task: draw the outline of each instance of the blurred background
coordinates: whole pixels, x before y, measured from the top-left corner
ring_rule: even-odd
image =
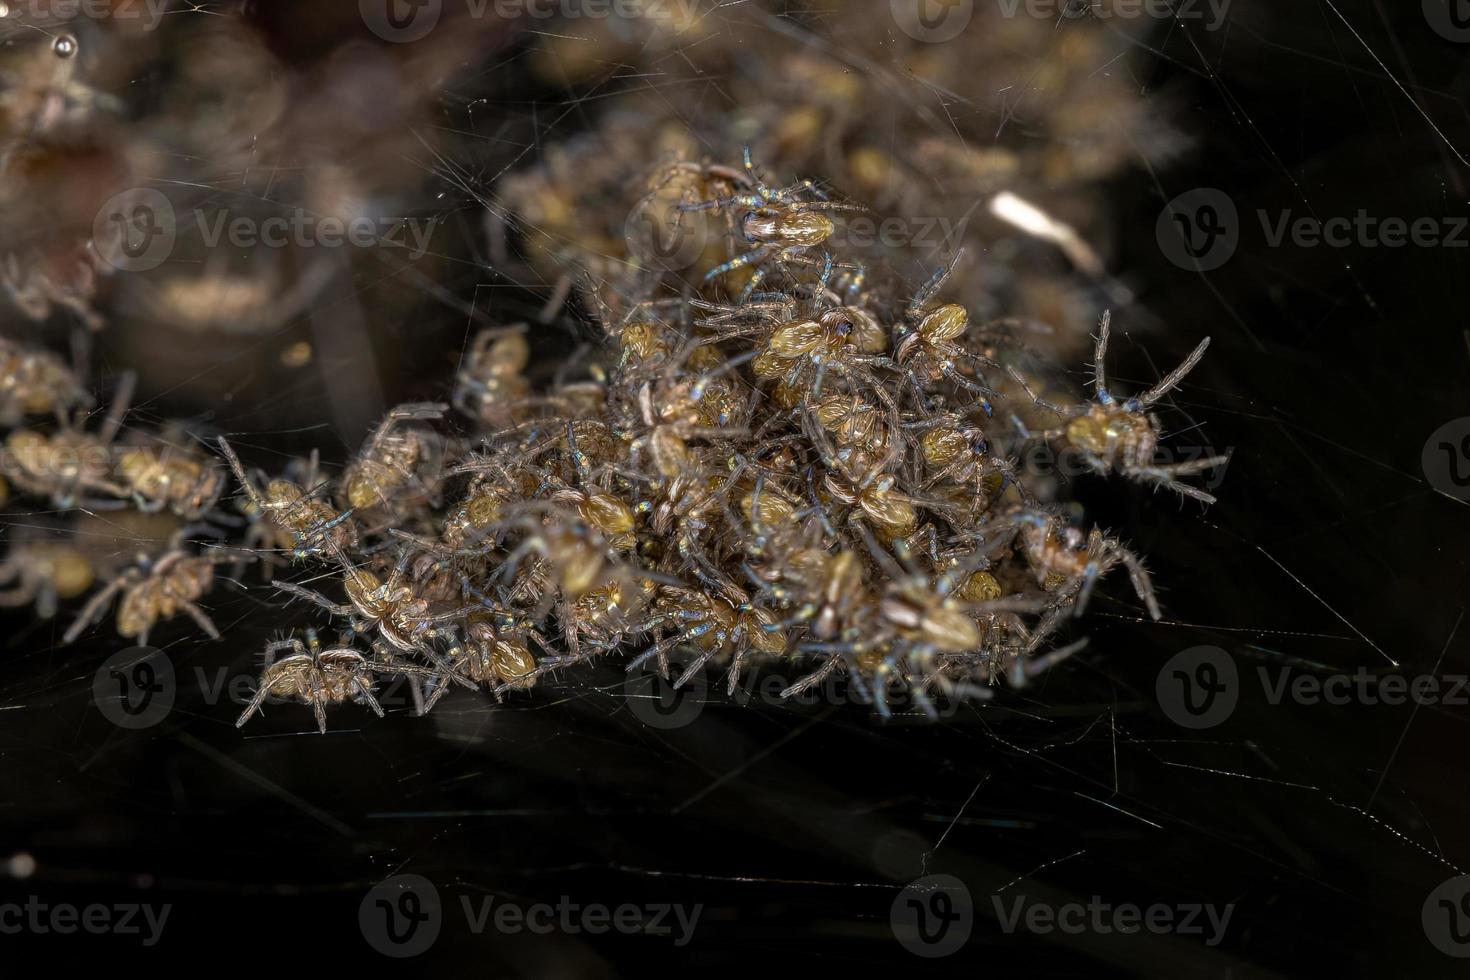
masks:
[[[225,638],[211,643],[177,620],[150,637],[172,664],[171,704],[145,728],[124,728],[98,706],[93,684],[124,645],[105,626],[61,647],[69,616],[10,615],[0,685],[0,902],[171,905],[157,944],[116,934],[0,934],[9,963],[162,962],[547,976],[617,976],[636,972],[983,971],[996,976],[1461,976],[1470,945],[1437,934],[1431,894],[1470,863],[1464,704],[1319,704],[1271,696],[1280,676],[1463,677],[1469,670],[1466,491],[1426,470],[1443,426],[1470,415],[1470,336],[1465,327],[1468,15],[1457,0],[1399,4],[1336,0],[1289,8],[1256,0],[1079,4],[1016,0],[770,3],[171,3],[26,1],[0,16],[0,271],[4,333],[81,361],[103,404],[124,369],[139,373],[130,429],[179,420],[195,439],[227,434],[251,463],[273,470],[315,446],[337,467],[389,404],[442,395],[468,338],[481,327],[531,320],[536,373],[596,336],[585,313],[610,265],[643,261],[624,201],[676,150],[737,166],[743,146],[774,181],[807,178],[905,221],[874,247],[892,273],[920,283],[964,245],[955,294],[979,314],[1037,321],[1036,355],[1081,393],[1098,313],[1113,310],[1112,383],[1142,390],[1210,335],[1211,350],[1178,399],[1189,444],[1233,455],[1208,511],[1117,480],[1079,478],[1073,494],[1150,561],[1167,614],[1142,623],[1121,580],[1109,582],[1073,633],[1091,644],[1029,693],[963,706],[936,724],[905,715],[885,725],[850,698],[797,707],[697,690],[663,715],[610,664],[500,704],[456,691],[422,720],[390,692],[386,720],[344,707],[323,738],[289,705],[237,732],[238,695],[268,637],[308,620],[278,602],[250,568],[206,601]],[[465,912],[496,903],[702,906],[693,936],[474,929]],[[1007,927],[1013,897],[1041,903],[1234,907],[1218,943],[1197,935]],[[381,881],[418,874],[438,891],[443,928],[419,956],[384,960],[360,914]],[[931,873],[964,881],[973,920],[963,946],[939,958],[914,955],[893,924],[906,885]],[[1238,667],[1226,717],[1207,729],[1181,726],[1167,683],[1180,653],[1217,646]],[[10,505],[5,535],[67,534],[124,563],[150,531]],[[1074,238],[1019,228],[989,206],[1002,190],[1035,204]],[[141,190],[161,194],[172,240],[160,251],[132,219]],[[231,239],[230,221],[301,217],[282,245]],[[362,244],[327,247],[325,218],[373,231]],[[1431,222],[1417,242],[1385,244],[1388,220]],[[1354,223],[1331,242],[1309,231],[1336,218]]]

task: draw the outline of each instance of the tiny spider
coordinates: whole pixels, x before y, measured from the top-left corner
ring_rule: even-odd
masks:
[[[112,479],[111,445],[122,426],[136,377],[131,373],[123,375],[101,430],[95,435],[85,432],[78,418],[69,419],[60,430],[49,436],[35,430],[19,429],[11,432],[4,443],[6,451],[0,458],[0,472],[23,491],[50,499],[57,508],[64,509],[86,506],[92,509],[109,509],[121,506],[117,501],[131,496],[130,490]],[[105,495],[113,500],[94,500],[87,497],[88,493]]]
[[[156,623],[184,612],[212,639],[220,639],[220,633],[212,620],[196,603],[214,584],[216,565],[241,560],[238,554],[192,555],[182,549],[182,535],[176,534],[165,552],[157,558],[139,554],[136,564],[118,575],[88,601],[62,639],[63,645],[73,642],[85,628],[100,618],[116,594],[123,593],[116,617],[117,633],[124,638],[136,638],[139,644],[146,645],[148,634]]]
[[[16,541],[0,566],[0,586],[14,585],[0,592],[0,607],[16,607],[35,602],[38,616],[46,620],[55,615],[59,600],[73,599],[85,593],[93,583],[96,573],[91,561],[83,552],[70,545],[55,541]]]
[[[1085,534],[1059,514],[1027,510],[1018,516],[1020,539],[1036,579],[1045,591],[1057,597],[1062,605],[1075,601],[1074,613],[1081,616],[1095,582],[1119,563],[1125,566],[1137,595],[1142,599],[1151,617],[1157,620],[1162,615],[1149,574],[1138,557],[1116,539],[1105,535],[1098,527]]]
[[[315,452],[305,468],[305,481],[311,489],[306,490],[290,479],[271,480],[263,493],[259,491],[224,436],[216,441],[250,502],[255,520],[246,542],[248,546],[256,544],[294,552],[296,556],[320,553],[328,547],[346,550],[357,547],[357,530],[350,521],[353,512],[349,510],[339,514],[322,498],[327,484],[315,482],[318,466]]]
[[[483,607],[467,614],[464,620],[465,641],[450,646],[446,652],[448,661],[476,683],[487,685],[499,701],[506,689],[526,690],[534,686],[538,679],[538,664],[522,636],[527,631],[518,624],[502,625],[515,618]],[[430,710],[449,688],[437,678],[429,682],[431,690],[423,704],[422,713]],[[541,643],[540,635],[530,632]]]
[[[709,281],[735,270],[760,263],[773,256],[779,264],[815,264],[806,252],[827,241],[835,231],[835,224],[821,211],[864,211],[861,206],[830,202],[809,179],[784,188],[774,188],[765,184],[755,172],[750,150],[747,146],[743,153],[744,174],[738,181],[750,190],[711,200],[680,204],[679,210],[687,212],[722,210],[738,218],[738,231],[752,249],[710,270],[704,278]],[[755,286],[756,278],[747,289],[747,293]]]
[[[525,336],[525,323],[504,328],[482,330],[476,336],[459,369],[451,402],[458,411],[487,425],[501,427],[511,423],[515,414],[514,408],[528,397],[531,387],[522,373],[529,362],[531,352]]]
[[[146,514],[166,509],[188,520],[195,520],[214,507],[224,485],[225,475],[215,464],[174,448],[166,439],[161,449],[149,446],[133,446],[121,449],[117,456],[117,474],[131,494],[138,509]]]
[[[267,697],[285,698],[311,705],[321,734],[327,733],[325,706],[351,700],[367,704],[381,719],[384,713],[372,690],[376,674],[430,674],[429,669],[396,662],[370,660],[351,645],[348,637],[343,637],[337,646],[323,649],[315,629],[307,628],[305,643],[294,637],[269,643],[264,650],[264,667],[256,693],[236,722],[236,728],[242,727],[259,709]],[[281,650],[291,650],[291,654],[276,661],[275,656]]]
[[[348,506],[356,510],[401,503],[401,490],[411,483],[421,483],[417,470],[421,461],[438,462],[431,459],[432,441],[424,433],[404,427],[410,421],[440,419],[448,406],[442,403],[409,403],[392,408],[364,443],[356,458],[343,475],[342,483]]]
[[[968,310],[958,304],[945,304],[931,309],[929,304],[952,274],[955,262],[934,274],[927,284],[916,293],[906,309],[907,324],[895,353],[895,362],[910,372],[910,380],[916,391],[922,391],[922,386],[914,382],[916,378],[931,382],[945,378],[976,396],[988,417],[994,413],[988,397],[996,392],[959,371],[958,362],[968,362],[975,365],[998,366],[990,359],[967,350],[956,342],[969,326]]]
[[[1094,368],[1096,394],[1092,402],[1065,409],[1038,399],[1016,371],[1010,373],[1035,404],[1058,415],[1066,423],[1061,427],[1036,434],[1045,439],[1061,438],[1080,452],[1084,462],[1097,473],[1117,472],[1136,480],[1157,484],[1208,504],[1217,499],[1205,491],[1178,481],[1178,477],[1197,474],[1228,462],[1229,456],[1214,456],[1175,464],[1159,465],[1153,461],[1163,432],[1159,419],[1148,411],[1160,398],[1176,388],[1185,376],[1200,362],[1211,340],[1206,337],[1180,365],[1141,395],[1119,401],[1107,388],[1105,366],[1111,316],[1109,311],[1102,316],[1099,335],[1096,342]]]
[[[271,584],[277,589],[310,601],[336,616],[346,618],[354,633],[375,633],[394,650],[422,656],[437,666],[454,680],[471,689],[475,686],[429,646],[429,642],[449,632],[448,624],[474,608],[438,607],[416,593],[412,585],[404,580],[413,554],[405,548],[385,581],[369,570],[352,566],[339,550],[337,557],[343,568],[343,585],[349,603],[340,604],[321,594],[290,582],[274,579]]]
[[[660,675],[667,678],[669,674],[668,652],[675,646],[691,642],[700,653],[674,682],[676,688],[685,684],[712,658],[720,654],[733,654],[730,675],[732,686],[747,660],[754,655],[779,656],[787,650],[787,636],[778,626],[776,616],[766,609],[751,606],[748,601],[736,605],[701,591],[664,586],[655,605],[655,615],[639,626],[639,633],[673,626],[675,631],[629,662],[626,669],[631,673],[650,660],[657,660]]]
[[[28,414],[61,414],[71,409],[90,405],[91,397],[72,371],[57,357],[48,351],[29,347],[0,337],[0,424],[15,426]]]

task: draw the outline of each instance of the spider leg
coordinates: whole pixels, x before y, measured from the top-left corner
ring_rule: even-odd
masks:
[[[1085,637],[1075,642],[1037,657],[1018,656],[1011,664],[1007,678],[1012,687],[1023,688],[1034,679],[1075,654],[1087,646],[1089,640]]]
[[[1210,338],[1206,337],[1182,363],[1150,389],[1134,399],[1140,407],[1147,408],[1178,385],[1186,375],[1190,373],[1202,358],[1210,343]]]
[[[75,620],[62,637],[62,645],[71,644],[84,630],[101,616],[115,595],[123,588],[135,583],[139,577],[134,570],[119,576],[100,591],[80,610]]]
[[[351,682],[369,706],[379,718],[385,717],[384,711],[381,705],[375,697],[370,687],[361,677],[353,676]]]
[[[277,589],[308,600],[338,616],[354,616],[356,611],[352,606],[338,604],[321,594],[286,581],[272,578],[271,585]]]
[[[833,654],[817,669],[783,690],[777,695],[782,699],[786,699],[804,692],[819,684],[835,670],[837,666],[843,662],[843,654],[839,652]]]
[[[269,685],[263,683],[258,686],[257,692],[235,723],[237,729],[243,726],[249,719],[262,705],[269,692]]]
[[[217,627],[210,617],[194,602],[186,599],[179,599],[180,604],[184,610],[205,633],[213,640],[219,640],[221,635]]]
[[[1115,550],[1128,571],[1135,591],[1144,602],[1152,619],[1157,620],[1162,618],[1162,613],[1155,594],[1149,574],[1138,557],[1131,551],[1121,546],[1115,546]]]
[[[754,264],[761,261],[771,254],[772,247],[767,244],[760,244],[750,251],[740,256],[710,270],[704,277],[704,281],[709,282],[728,273]]]
[[[318,669],[308,670],[309,698],[321,734],[326,734],[325,695],[321,685],[320,673]]]

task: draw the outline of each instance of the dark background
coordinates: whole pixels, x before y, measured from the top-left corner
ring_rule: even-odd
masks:
[[[943,723],[879,722],[864,709],[739,706],[712,692],[693,725],[660,733],[631,715],[612,666],[501,706],[455,693],[422,721],[401,707],[380,722],[358,708],[334,711],[328,736],[306,735],[308,713],[282,706],[237,732],[235,703],[208,704],[188,682],[167,721],[139,733],[115,728],[91,704],[92,675],[118,645],[104,630],[71,649],[55,645],[66,623],[13,622],[0,681],[0,847],[36,858],[30,879],[0,882],[0,900],[173,903],[163,940],[151,950],[124,936],[0,937],[9,962],[154,962],[193,969],[325,969],[520,976],[928,971],[1000,976],[1452,976],[1465,968],[1429,945],[1419,920],[1426,895],[1470,862],[1465,706],[1271,705],[1253,678],[1256,665],[1383,673],[1391,656],[1407,675],[1470,673],[1470,628],[1455,629],[1470,594],[1466,563],[1470,510],[1426,483],[1419,456],[1431,431],[1470,411],[1466,248],[1270,248],[1254,213],[1417,217],[1465,214],[1467,46],[1436,35],[1417,4],[1233,2],[1224,31],[1167,25],[1138,45],[1122,69],[1197,145],[1165,169],[1146,158],[1108,190],[1115,240],[1108,262],[1139,293],[1138,307],[1117,311],[1113,383],[1145,386],[1208,334],[1215,343],[1176,403],[1215,449],[1234,452],[1216,505],[1206,512],[1119,481],[1083,480],[1078,494],[1101,523],[1125,527],[1160,583],[1166,621],[1139,623],[1124,580],[1110,581],[1081,627],[1091,646],[1031,691],[964,708]],[[387,400],[431,395],[465,332],[464,302],[494,301],[504,322],[539,306],[537,283],[507,283],[483,265],[483,230],[473,197],[426,174],[422,201],[449,217],[439,282],[460,307],[424,289],[380,354]],[[1235,903],[1225,942],[1213,949],[1187,937],[1004,934],[988,898],[1000,889],[1050,902]],[[471,935],[458,906],[490,894],[505,902],[703,903],[695,941],[680,949],[666,936]],[[358,904],[376,882],[403,871],[433,880],[449,914],[434,949],[413,961],[387,962],[368,949],[357,926]],[[287,624],[258,589],[221,588],[209,603],[228,638],[211,645],[176,623],[154,635],[180,672],[249,674],[265,638]],[[1174,653],[1205,643],[1229,649],[1247,679],[1230,720],[1202,734],[1174,726],[1155,702],[1155,677]],[[977,907],[974,931],[963,951],[933,962],[913,957],[893,939],[888,908],[904,884],[929,871],[963,878]],[[1221,270],[1181,271],[1160,252],[1154,227],[1163,203],[1196,186],[1225,190],[1242,214],[1241,247]],[[274,453],[298,449],[312,420],[311,379],[279,377],[265,359],[214,424]],[[443,100],[446,119],[459,120],[474,97],[514,99],[523,114],[566,97],[529,86],[515,74],[519,38]],[[254,13],[295,59],[314,50],[270,4]],[[470,172],[494,174],[501,150],[467,149]],[[281,420],[270,392],[303,394]],[[358,278],[358,295],[371,306],[375,282]],[[543,345],[564,349],[568,335],[549,330]]]

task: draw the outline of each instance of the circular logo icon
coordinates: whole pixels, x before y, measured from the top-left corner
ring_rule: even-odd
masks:
[[[1156,237],[1162,253],[1175,265],[1185,270],[1205,272],[1220,268],[1232,257],[1239,243],[1240,228],[1237,209],[1229,194],[1214,188],[1197,188],[1179,195],[1165,205],[1156,222]]]
[[[1470,0],[1423,0],[1422,7],[1424,16],[1430,27],[1441,36],[1448,40],[1456,42],[1470,42]]]
[[[386,41],[398,43],[409,43],[422,39],[438,24],[442,11],[442,0],[359,0],[360,15],[368,28],[376,35]]]
[[[1421,455],[1422,468],[1428,482],[1437,490],[1461,500],[1470,500],[1470,417],[1463,417],[1448,422],[1435,431],[1426,442]]]
[[[364,896],[359,909],[359,923],[363,936],[371,947],[383,955],[398,958],[417,956],[428,950],[438,938],[443,922],[442,909],[437,889],[428,879],[413,873],[393,876],[378,884]]]
[[[146,729],[161,722],[170,712],[178,690],[172,662],[163,651],[151,647],[137,646],[122,651],[108,658],[97,671],[92,684],[93,700],[102,715],[119,727],[132,730]]]
[[[631,713],[648,727],[660,730],[675,730],[692,723],[701,713],[708,694],[708,684],[702,670],[676,689],[675,682],[684,672],[684,665],[671,661],[670,679],[666,679],[658,674],[656,661],[650,661],[644,665],[643,670],[628,677],[624,683],[624,691]]]
[[[942,43],[954,39],[969,25],[974,13],[974,0],[890,0],[892,16],[901,30],[915,40],[928,43]]]
[[[704,252],[707,242],[706,220],[702,214],[681,212],[671,206],[666,217],[660,214],[664,209],[642,204],[632,211],[625,222],[625,238],[630,255],[646,268],[675,272],[690,268]]]
[[[1182,727],[1195,730],[1207,729],[1221,724],[1229,718],[1238,703],[1240,686],[1237,668],[1233,659],[1225,649],[1212,646],[1198,646],[1178,653],[1165,663],[1156,680],[1156,694],[1159,705],[1169,719]]]
[[[1470,875],[1461,875],[1444,882],[1431,892],[1424,903],[1421,916],[1425,933],[1435,947],[1447,955],[1458,958],[1470,958]]]
[[[171,254],[176,238],[176,217],[171,202],[160,192],[150,188],[131,188],[111,197],[96,214],[93,227],[93,243],[98,253],[108,264],[121,271],[138,272],[151,270],[162,264]]]
[[[921,957],[934,958],[946,956],[960,949],[967,941],[973,928],[974,910],[970,893],[963,881],[951,875],[935,874],[916,879],[901,891],[890,907],[890,922],[895,938],[909,951]]]

